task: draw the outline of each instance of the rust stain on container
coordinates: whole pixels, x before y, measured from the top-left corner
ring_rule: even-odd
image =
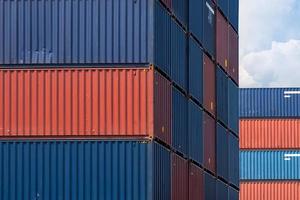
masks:
[[[228,70],[228,54],[229,56],[228,49],[229,51],[228,44],[228,24],[226,20],[222,15],[218,9],[216,15],[217,20],[216,27],[216,59],[218,63],[219,64],[220,64],[222,68],[226,71]]]
[[[172,194],[171,199],[174,200],[181,200],[188,199],[188,179],[189,175],[188,168],[188,161],[178,155],[174,153],[172,155],[172,176],[171,180],[172,184]]]
[[[240,200],[299,200],[300,198],[300,182],[284,181],[276,181],[272,182],[242,182],[240,185]]]
[[[215,68],[214,64],[210,58],[206,55],[204,55],[204,75],[205,73],[204,80],[204,108],[213,115],[215,116],[216,109],[216,103],[215,84]]]
[[[240,148],[245,149],[253,149],[251,148],[260,149],[293,149],[300,148],[300,119],[243,119],[239,121],[240,125]]]
[[[0,96],[5,97],[0,99],[0,133],[1,137],[49,137],[84,136],[99,137],[116,136],[121,137],[134,136],[153,137],[154,133],[159,137],[170,143],[171,89],[170,83],[151,68],[107,69],[83,69],[77,68],[69,69],[44,69],[0,70]],[[161,120],[154,125],[154,120],[158,115]]]

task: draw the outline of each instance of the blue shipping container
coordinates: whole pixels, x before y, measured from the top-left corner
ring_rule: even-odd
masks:
[[[231,187],[229,187],[229,195],[227,196],[229,196],[228,200],[239,200],[239,192],[233,188]]]
[[[229,183],[233,184],[234,186],[239,187],[239,142],[237,138],[233,135],[230,132],[229,137],[229,149],[228,147],[229,154],[228,152],[229,158]]]
[[[190,95],[196,99],[200,104],[203,104],[203,53],[201,48],[200,47],[192,37],[190,37],[189,40],[189,89]]]
[[[226,17],[227,19],[229,16],[229,1],[233,1],[231,0],[218,0],[217,2],[219,7],[223,13]]]
[[[217,80],[216,78],[217,84],[217,103],[216,101],[217,109],[216,107],[217,113],[217,118],[226,125],[228,126],[228,78],[223,70],[219,67],[217,67]]]
[[[80,200],[91,199],[159,199],[163,200],[171,198],[170,178],[170,152],[166,149],[156,143],[141,142],[135,141],[2,141],[0,144],[0,183],[1,187],[0,194],[0,199],[6,200],[25,199],[64,199],[69,200],[76,199]]]
[[[188,106],[188,111],[189,115],[188,116],[188,132],[189,146],[188,144],[189,150],[189,158],[199,164],[203,165],[203,111],[200,107],[190,100],[189,99]]]
[[[228,164],[229,166],[228,160],[229,156],[228,155],[228,147],[229,149],[228,142],[228,134],[229,134],[225,128],[221,125],[218,122],[217,125],[217,146],[216,144],[217,152],[216,156],[217,162],[216,161],[217,171],[217,175],[225,179],[226,180],[228,180]]]
[[[205,189],[204,194],[205,198],[203,199],[208,200],[216,200],[216,179],[214,177],[207,173],[205,173],[204,180],[204,185]]]
[[[239,16],[238,18],[239,14],[239,0],[229,0],[229,20],[236,32],[240,31],[239,30]]]
[[[203,46],[206,51],[213,57],[215,57],[215,52],[216,52],[215,48],[216,44],[216,29],[215,10],[215,6],[212,0],[205,0],[203,1],[205,5],[203,6],[204,8],[203,15],[204,13],[203,20]]]
[[[240,99],[239,106],[239,114],[240,118],[300,118],[300,88],[254,88],[252,89],[248,88],[246,89],[240,89],[239,94]]]
[[[172,8],[174,12],[175,17],[176,17],[185,28],[187,28],[188,16],[188,1],[186,0],[172,0]]]
[[[287,151],[273,150],[271,151],[240,151],[240,179],[243,180],[300,180],[300,151]]]
[[[204,5],[203,1],[195,0],[189,0],[189,27],[190,31],[197,39],[202,45],[203,42],[203,15],[203,5]]]
[[[223,200],[228,198],[225,197],[228,197],[228,188],[226,184],[219,180],[217,180],[216,183],[216,199],[219,200]],[[227,199],[229,200],[231,200],[231,199]]]
[[[187,156],[188,154],[188,103],[188,99],[178,90],[174,87],[173,86],[172,99],[172,145],[176,150],[177,151]]]
[[[228,79],[228,126],[231,131],[238,135],[239,131],[239,110],[239,89],[237,85],[230,79]]]

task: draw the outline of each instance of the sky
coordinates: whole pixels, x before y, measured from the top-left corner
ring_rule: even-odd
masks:
[[[240,0],[239,32],[240,58],[240,87],[300,87],[300,0]]]

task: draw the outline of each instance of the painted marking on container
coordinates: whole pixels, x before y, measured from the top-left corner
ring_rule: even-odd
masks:
[[[290,161],[292,159],[290,158],[284,158],[285,161]]]
[[[207,6],[211,13],[215,14],[214,10],[213,9],[208,2],[206,2],[206,6]]]
[[[300,91],[284,91],[285,96],[286,95],[293,94],[300,94]]]
[[[300,157],[300,154],[286,154],[288,153],[284,154],[284,160],[286,161],[290,161],[291,159],[291,158],[295,157],[293,158],[298,157]]]
[[[292,96],[288,95],[284,95],[284,98],[290,98]]]

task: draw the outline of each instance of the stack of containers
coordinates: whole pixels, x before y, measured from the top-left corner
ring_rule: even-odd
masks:
[[[240,116],[240,173],[241,185],[240,200],[279,200],[283,199],[296,200],[300,199],[300,157],[300,137],[299,133],[300,127],[300,88],[262,88],[258,89],[240,89],[240,106],[239,110]]]
[[[238,175],[238,20],[238,0],[202,0],[131,0],[127,1],[81,0],[0,0],[0,45],[0,97],[0,135],[0,199],[150,199],[161,200],[172,199],[185,200],[202,199],[211,200],[223,198],[233,200],[238,199],[239,182]]]

